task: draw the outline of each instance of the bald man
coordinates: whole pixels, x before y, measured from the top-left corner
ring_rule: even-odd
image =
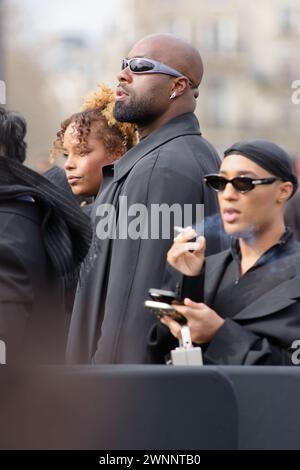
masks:
[[[147,36],[138,42],[123,61],[121,70],[118,74],[117,99],[113,113],[118,121],[136,123],[141,141],[114,165],[104,168],[103,188],[95,203],[93,218],[95,226],[95,237],[88,257],[81,271],[81,282],[77,292],[70,330],[67,355],[69,363],[159,363],[164,361],[163,357],[153,356],[152,349],[147,344],[148,333],[156,321],[155,317],[144,308],[144,301],[147,297],[149,288],[160,287],[168,282],[168,288],[176,289],[166,269],[166,255],[174,237],[174,219],[177,225],[186,225],[187,215],[191,225],[200,222],[196,204],[204,204],[205,216],[210,216],[211,233],[206,230],[208,253],[219,252],[223,247],[219,237],[217,203],[215,196],[208,192],[202,183],[204,174],[217,172],[220,162],[216,151],[201,135],[198,121],[194,114],[199,87],[203,73],[202,60],[197,50],[182,40],[167,34]],[[106,208],[113,206],[115,213],[108,218]],[[116,222],[115,229],[105,232],[111,221]],[[158,208],[162,209],[160,218],[155,218]]]

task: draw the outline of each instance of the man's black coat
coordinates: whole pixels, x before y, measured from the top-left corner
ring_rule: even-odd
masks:
[[[155,321],[154,315],[145,309],[143,304],[148,295],[148,289],[162,286],[165,272],[167,252],[172,243],[173,234],[171,229],[171,235],[166,239],[129,239],[101,240],[96,251],[97,240],[92,245],[89,256],[82,269],[80,283],[77,293],[70,328],[67,356],[69,363],[150,363],[159,360],[153,358],[147,344],[147,336],[149,329]],[[145,138],[114,165],[113,172],[111,167],[106,168],[102,190],[96,201],[94,214],[96,227],[98,222],[96,212],[102,204],[111,204],[120,211],[120,196],[126,197],[128,208],[136,204],[142,204],[150,211],[151,205],[164,203],[168,205],[179,204],[181,208],[186,204],[204,204],[206,217],[218,213],[216,197],[203,183],[203,176],[208,173],[217,172],[220,161],[214,149],[201,135],[198,122],[194,114],[188,113],[174,119]],[[208,240],[208,251],[212,253],[220,251],[222,246],[219,231],[218,215],[210,218],[211,236],[207,232]],[[146,228],[146,219],[141,224]],[[121,223],[118,217],[118,228]]]

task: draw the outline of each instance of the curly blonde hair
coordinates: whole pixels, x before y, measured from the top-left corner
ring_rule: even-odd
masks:
[[[63,147],[64,136],[67,128],[71,123],[75,123],[76,131],[77,149],[79,154],[85,154],[87,147],[87,140],[92,130],[96,137],[102,140],[107,150],[113,157],[118,158],[125,153],[138,142],[136,126],[130,123],[118,122],[113,115],[113,110],[115,103],[115,95],[114,91],[104,84],[99,84],[99,90],[89,93],[84,100],[81,111],[72,115],[61,123],[61,127],[57,134],[50,153],[51,160],[53,161],[64,152]]]

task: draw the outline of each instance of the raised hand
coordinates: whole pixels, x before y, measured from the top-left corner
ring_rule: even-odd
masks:
[[[188,241],[198,236],[194,228],[188,227],[174,239],[174,242],[167,255],[167,261],[171,266],[185,275],[190,276],[196,276],[201,272],[204,260],[206,243],[204,236],[199,236],[195,242]]]

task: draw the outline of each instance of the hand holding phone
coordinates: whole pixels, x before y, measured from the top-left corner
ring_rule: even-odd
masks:
[[[168,315],[181,324],[186,324],[187,320],[184,316],[175,310],[172,304],[180,304],[178,297],[173,291],[169,291],[165,290],[150,288],[149,293],[153,300],[146,300],[144,304],[146,308],[150,308],[159,319],[164,315]]]
[[[167,315],[182,325],[186,324],[187,322],[186,318],[181,314],[174,309],[172,305],[162,302],[155,301],[151,300],[146,300],[144,303],[145,307],[151,309],[159,320],[162,316]]]

